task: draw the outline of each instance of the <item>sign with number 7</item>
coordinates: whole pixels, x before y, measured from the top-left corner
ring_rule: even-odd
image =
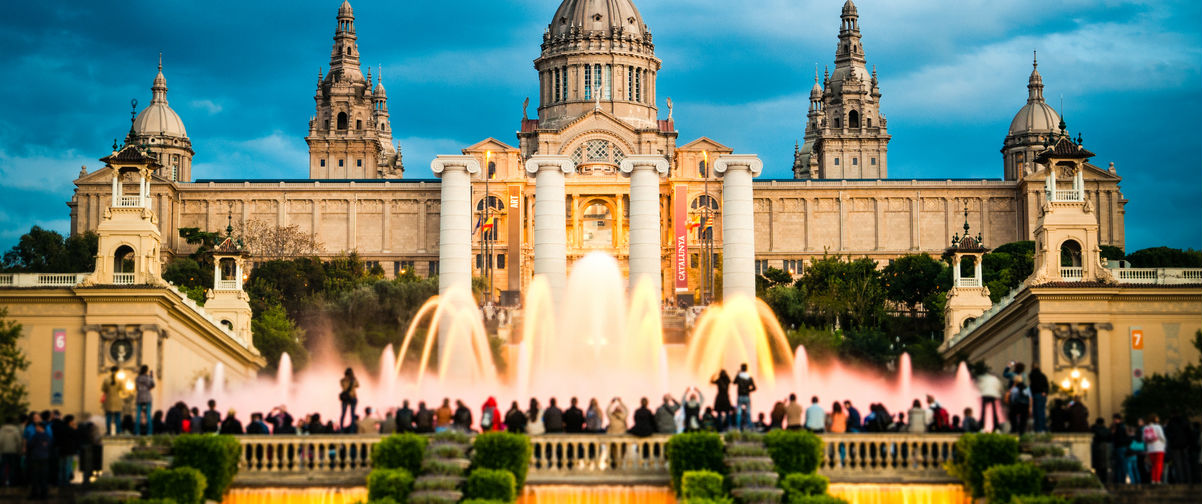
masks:
[[[1144,335],[1142,329],[1136,329],[1131,331],[1131,344],[1132,350],[1142,350],[1144,347]]]

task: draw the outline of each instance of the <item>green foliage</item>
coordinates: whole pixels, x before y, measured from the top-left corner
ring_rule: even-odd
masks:
[[[945,468],[950,475],[959,478],[968,488],[974,497],[981,497],[985,495],[984,472],[995,466],[1013,464],[1018,461],[1019,445],[1018,440],[1008,435],[993,433],[963,434],[955,443],[953,459],[945,464]]]
[[[205,477],[199,470],[191,467],[180,467],[171,469],[159,469],[152,472],[148,475],[149,495],[153,498],[171,499],[178,504],[203,504],[205,488],[207,484]]]
[[[267,361],[267,368],[269,372],[277,369],[280,359],[285,352],[289,355],[295,369],[302,369],[308,361],[309,353],[303,345],[305,338],[305,331],[297,326],[288,316],[282,306],[277,304],[260,313],[252,319],[251,325],[254,344]]]
[[[80,496],[75,499],[76,504],[177,504],[172,499],[130,499],[124,496],[110,494],[88,493]]]
[[[238,470],[237,464],[241,453],[241,445],[235,437],[227,435],[208,435],[186,434],[175,437],[172,447],[172,468],[191,467],[202,472],[207,483],[204,493],[206,499],[220,502]]]
[[[779,502],[784,491],[774,487],[750,487],[746,488],[734,488],[731,492],[734,497],[736,502],[743,504],[775,504]]]
[[[668,441],[665,448],[672,479],[672,484],[678,495],[683,491],[682,480],[684,473],[688,471],[706,470],[722,474],[726,473],[724,458],[723,442],[719,434],[707,432],[674,434]]]
[[[0,261],[0,272],[13,273],[77,273],[94,271],[98,245],[97,235],[91,232],[70,236],[65,239],[57,232],[33,226],[30,231],[19,238],[18,243],[5,253]]]
[[[1197,268],[1202,267],[1202,251],[1190,249],[1185,250],[1166,247],[1153,247],[1136,251],[1126,256],[1126,260],[1130,263],[1131,267],[1142,268]]]
[[[949,269],[947,264],[924,253],[906,255],[893,260],[881,271],[881,278],[887,299],[915,309],[924,304],[936,293],[950,289],[950,276],[943,274]],[[924,307],[930,311],[929,306]]]
[[[1065,451],[1063,447],[1051,444],[1037,444],[1026,448],[1026,452],[1037,458],[1053,456],[1051,457],[1058,457],[1063,456]]]
[[[1053,458],[1046,458],[1035,462],[1038,466],[1048,472],[1074,472],[1084,470],[1082,462],[1073,457],[1055,457]]]
[[[733,504],[734,502],[732,498],[723,496],[722,497],[704,498],[698,497],[680,499],[680,504]]]
[[[8,318],[8,307],[0,307],[0,418],[5,420],[16,417],[27,412],[29,408],[27,386],[20,378],[20,374],[29,368],[30,363],[19,344],[23,329],[22,325]]]
[[[478,468],[471,472],[465,482],[464,489],[464,496],[470,498],[489,499],[508,503],[516,501],[516,483],[514,475],[509,470]]]
[[[717,472],[706,470],[684,471],[682,478],[682,494],[684,498],[716,498],[725,496],[723,475]]]
[[[823,444],[820,438],[812,433],[805,431],[775,430],[765,435],[764,444],[772,459],[779,475],[783,478],[792,473],[798,473],[811,474],[815,473],[823,457]]]
[[[1117,261],[1125,259],[1125,254],[1122,248],[1110,245],[1100,245],[1100,254],[1101,258],[1111,261]]]
[[[984,473],[985,494],[989,504],[1007,504],[1011,502],[1013,496],[1020,495],[1038,495],[1042,493],[1042,484],[1045,474],[1043,470],[1029,463],[1013,463],[1015,464],[1000,465],[989,468]]]
[[[732,487],[771,487],[776,486],[779,476],[773,472],[746,472],[744,473],[737,473],[729,475],[729,480]]]
[[[783,328],[793,328],[805,325],[807,306],[799,289],[789,285],[775,285],[765,289],[764,293],[760,296],[767,305],[772,309]]]
[[[846,500],[836,497],[828,495],[809,495],[805,496],[795,496],[785,501],[785,504],[849,504]]]
[[[828,256],[813,262],[795,284],[806,301],[808,315],[825,325],[833,325],[837,319],[850,328],[871,327],[878,323],[883,315],[885,295],[875,261],[867,257],[846,261],[840,256]]]
[[[373,466],[377,468],[394,469],[404,469],[413,474],[417,474],[420,469],[422,460],[427,444],[427,437],[416,434],[403,433],[388,436],[384,438],[372,448],[372,456]]]
[[[175,285],[183,290],[184,286],[190,289],[200,288],[202,293],[204,288],[212,288],[213,277],[214,273],[211,269],[205,271],[197,261],[189,257],[177,257],[164,267],[162,275],[163,279]]]
[[[1018,241],[1000,246],[984,256],[982,261],[983,279],[990,291],[991,299],[995,304],[1032,274],[1034,266],[1033,261],[1035,246],[1033,241]]]
[[[407,502],[407,498],[413,488],[414,478],[410,472],[403,469],[386,469],[378,468],[372,470],[367,477],[368,499],[372,501],[383,499],[392,499],[399,503]]]
[[[1012,497],[1010,504],[1069,504],[1069,501],[1063,497],[1047,495],[1035,495],[1021,496],[1017,495]]]
[[[767,290],[777,286],[788,286],[794,282],[792,275],[784,270],[773,267],[769,267],[760,275],[756,277],[757,295],[761,296]]]
[[[818,474],[796,473],[792,473],[787,475],[779,481],[779,485],[785,492],[785,503],[792,503],[799,497],[818,495],[822,495],[826,494],[829,484],[829,478]]]
[[[442,432],[436,433],[431,437],[431,440],[451,443],[464,444],[468,444],[472,442],[472,437],[465,433],[454,430],[447,430]]]
[[[483,499],[473,498],[464,500],[459,504],[508,504],[508,502],[499,500],[487,499]]]
[[[1104,486],[1095,475],[1091,473],[1084,473],[1079,476],[1073,476],[1060,479],[1055,482],[1055,490],[1072,489],[1082,489],[1101,488]]]
[[[465,448],[457,444],[440,444],[430,448],[430,454],[439,458],[464,458],[465,452]],[[424,440],[426,436],[419,436]],[[420,461],[421,456],[419,453],[418,460]]]
[[[415,480],[414,491],[453,491],[458,489],[463,479],[459,477],[455,476],[424,475],[424,476]]]
[[[159,466],[146,461],[124,460],[116,460],[110,466],[110,470],[114,475],[129,476],[145,476],[159,468]]]
[[[476,436],[473,446],[471,464],[473,472],[483,469],[501,469],[509,471],[514,476],[516,489],[520,491],[524,486],[533,449],[528,437],[524,435],[505,432],[488,432]]]
[[[1129,422],[1134,423],[1136,418],[1144,418],[1154,413],[1163,418],[1169,418],[1178,411],[1190,418],[1202,415],[1202,357],[1197,361],[1187,365],[1178,371],[1165,374],[1157,373],[1145,377],[1140,391],[1124,399],[1122,406],[1125,415]],[[1202,355],[1202,330],[1195,333],[1193,345]]]
[[[455,460],[428,458],[423,458],[421,466],[420,473],[424,475],[434,475],[459,476],[463,474],[464,468],[459,462]]]
[[[137,490],[140,485],[144,482],[140,477],[130,476],[102,476],[90,482],[92,489],[99,491],[106,491]]]

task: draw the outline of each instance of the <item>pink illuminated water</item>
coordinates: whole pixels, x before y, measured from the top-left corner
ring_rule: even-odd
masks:
[[[809,361],[804,348],[790,349],[783,331],[767,306],[757,299],[735,298],[711,307],[699,317],[687,345],[664,344],[659,297],[649,282],[640,284],[628,295],[619,265],[612,257],[595,252],[577,261],[573,266],[562,300],[555,301],[545,279],[536,276],[527,288],[524,309],[509,341],[501,345],[506,370],[499,373],[477,304],[469,293],[452,290],[425,303],[406,332],[397,335],[399,347],[386,346],[377,366],[350,365],[359,380],[359,413],[368,405],[379,411],[399,406],[404,398],[416,409],[419,400],[434,408],[446,397],[463,400],[476,411],[488,396],[496,397],[503,411],[516,399],[524,410],[530,397],[536,397],[544,407],[552,396],[565,408],[570,397],[579,396],[582,408],[595,396],[603,407],[619,396],[632,413],[641,397],[649,397],[653,409],[667,393],[679,398],[686,386],[699,386],[710,403],[715,389],[708,381],[722,368],[733,376],[741,363],[747,363],[760,388],[753,396],[753,409],[766,412],[793,392],[807,405],[814,394],[828,411],[833,401],[849,400],[865,415],[871,402],[881,402],[893,413],[907,410],[913,400],[931,394],[955,415],[980,398],[963,364],[954,376],[926,376],[913,374],[908,354],[901,357],[895,373],[884,375],[834,362],[819,366]],[[244,420],[253,411],[265,412],[284,404],[294,416],[316,412],[337,423],[339,380],[348,366],[332,352],[315,351],[307,368],[294,373],[287,354],[281,359],[277,376],[226,385],[225,370],[218,365],[209,376],[198,379],[194,390],[177,392],[181,399],[198,406],[212,396],[222,411],[233,406]],[[415,344],[424,335],[424,345]]]

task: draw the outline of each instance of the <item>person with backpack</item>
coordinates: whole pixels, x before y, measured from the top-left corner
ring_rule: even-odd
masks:
[[[1126,460],[1125,471],[1129,477],[1129,483],[1137,485],[1143,481],[1140,459],[1144,456],[1146,448],[1142,438],[1142,426],[1139,430],[1129,425],[1125,427],[1127,436],[1130,441],[1126,451],[1125,460]]]
[[[1150,470],[1149,484],[1163,484],[1163,479],[1164,457],[1166,449],[1166,437],[1163,429],[1159,422],[1159,417],[1155,414],[1149,415],[1147,424],[1143,427],[1142,438],[1146,446],[1146,456]]]
[[[1009,414],[1009,419],[1011,426],[1011,432],[1021,435],[1025,433],[1030,415],[1031,397],[1030,392],[1025,383],[1021,375],[1014,375],[1014,384],[1007,395],[1009,402],[1008,406]]]
[[[499,412],[495,398],[490,396],[486,401],[482,407],[481,413],[480,428],[481,432],[498,431],[504,430],[504,424]]]
[[[928,406],[927,414],[928,432],[950,432],[953,430],[948,411],[931,395],[927,394],[926,399]]]
[[[752,411],[750,394],[757,389],[753,378],[748,371],[748,365],[744,363],[740,365],[740,370],[733,382],[736,387],[737,397],[736,427],[741,429],[751,429],[751,420],[750,416]]]

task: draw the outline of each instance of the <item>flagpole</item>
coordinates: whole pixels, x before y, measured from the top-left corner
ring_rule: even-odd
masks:
[[[700,304],[704,306],[708,304],[709,295],[708,291],[712,289],[712,278],[710,274],[712,257],[709,245],[710,242],[705,233],[705,229],[709,222],[709,215],[711,199],[709,195],[708,184],[709,173],[710,171],[708,161],[708,151],[703,151],[703,172],[705,200],[703,203],[702,221],[699,232],[700,232],[702,255],[703,255],[701,265],[703,269],[703,274]]]
[[[489,181],[492,175],[491,154],[491,149],[486,152],[486,160],[484,173],[485,179],[485,220],[482,229],[482,239],[488,237],[483,242],[485,247],[486,255],[485,270],[487,278],[487,284],[488,292],[486,297],[486,301],[491,301],[493,292],[492,263],[493,263],[491,242],[494,235],[495,237],[495,225],[490,229],[488,234],[484,234],[484,228],[488,227],[491,216],[491,194],[489,190]]]

